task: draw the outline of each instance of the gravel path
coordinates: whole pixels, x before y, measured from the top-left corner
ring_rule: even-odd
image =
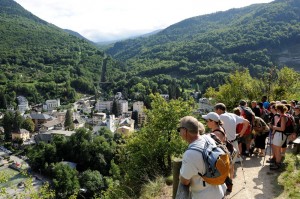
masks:
[[[271,199],[276,198],[278,199],[285,198],[282,193],[282,188],[278,183],[277,179],[280,174],[280,171],[273,171],[269,169],[269,163],[266,163],[266,161],[269,157],[270,152],[271,151],[267,150],[267,155],[264,163],[264,158],[253,155],[251,157],[247,157],[242,163],[243,164],[237,163],[235,164],[236,172],[236,176],[233,181],[233,190],[231,194],[227,196],[227,199],[233,198],[234,199],[238,199],[242,198],[249,199]],[[292,149],[290,145],[287,152],[292,151]]]
[[[235,164],[236,172],[236,176],[233,182],[233,190],[231,194],[226,198],[235,198],[240,199],[238,198],[257,199],[268,199],[275,198],[274,193],[273,184],[276,180],[277,176],[275,172],[270,172],[269,168],[269,164],[265,163],[265,166],[263,166],[263,157],[251,156],[253,157],[248,157],[244,160],[242,164],[238,163]],[[266,156],[266,159],[270,157]]]

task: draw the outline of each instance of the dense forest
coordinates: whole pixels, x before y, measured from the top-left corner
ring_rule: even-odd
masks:
[[[276,66],[281,67],[285,65],[292,67],[299,71],[300,67],[300,49],[298,44],[300,40],[300,2],[295,0],[279,0],[266,4],[258,4],[238,9],[233,9],[223,12],[219,12],[202,16],[193,17],[172,25],[156,34],[145,38],[144,37],[118,42],[106,52],[118,60],[125,62],[128,72],[128,77],[137,76],[154,80],[156,76],[163,74],[171,78],[176,78],[184,88],[185,84],[183,82],[187,80],[190,85],[199,85],[202,92],[209,86],[216,87],[220,84],[224,83],[224,79],[233,71],[248,68],[251,75],[258,77],[262,77],[264,73],[269,73],[271,67]]]
[[[68,103],[73,101],[83,93],[90,94],[100,93],[105,100],[117,92],[121,92],[126,100],[143,100],[146,106],[150,106],[149,94],[154,93],[169,94],[171,99],[175,99],[179,97],[187,98],[191,91],[197,91],[203,94],[209,86],[215,88],[225,83],[231,73],[248,69],[252,77],[265,78],[275,66],[279,68],[286,65],[299,71],[300,45],[300,2],[295,0],[277,0],[267,4],[257,4],[242,8],[195,17],[184,20],[154,34],[118,42],[104,52],[88,41],[72,31],[61,29],[40,19],[24,9],[18,4],[11,0],[0,0],[0,49],[0,100],[5,101],[0,108],[4,108],[8,105],[16,105],[15,97],[21,94],[27,97],[32,104],[42,102],[46,99],[55,98],[61,98],[62,103]]]
[[[85,93],[94,94],[95,90],[99,90],[99,83],[103,77],[108,81],[120,73],[114,71],[113,62],[110,58],[105,56],[103,52],[98,49],[85,39],[78,38],[61,29],[38,18],[24,9],[14,1],[10,0],[0,0],[0,46],[1,50],[0,55],[0,93],[6,94],[7,102],[9,104],[13,103],[16,95],[25,95],[31,103],[41,103],[46,99],[57,98],[61,98],[63,104],[74,101],[77,97],[77,93]],[[106,71],[103,73],[103,67],[104,59]]]

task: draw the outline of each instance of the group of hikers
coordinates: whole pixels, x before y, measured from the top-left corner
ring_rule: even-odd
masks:
[[[299,130],[300,106],[296,100],[288,102],[285,100],[268,102],[266,96],[263,96],[261,102],[253,101],[248,105],[247,101],[241,100],[232,113],[227,112],[226,105],[222,103],[217,103],[214,107],[214,111],[202,116],[206,123],[209,132],[205,134],[205,125],[192,116],[186,116],[181,119],[177,130],[180,134],[181,138],[190,145],[183,155],[182,164],[180,171],[180,180],[181,184],[189,186],[192,199],[196,199],[200,198],[203,199],[207,198],[222,199],[232,191],[233,185],[232,181],[234,176],[234,164],[243,161],[244,158],[254,155],[261,157],[265,157],[266,153],[266,142],[271,148],[270,157],[267,161],[271,170],[277,170],[281,168],[287,146],[289,144],[299,136]],[[229,160],[221,158],[220,154],[227,154]],[[222,177],[222,169],[227,172],[225,177]],[[222,149],[220,153],[219,147]]]

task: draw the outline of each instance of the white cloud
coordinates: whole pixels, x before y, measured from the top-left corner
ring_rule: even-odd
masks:
[[[107,39],[112,40],[138,34],[142,34],[166,27],[187,18],[215,12],[227,10],[231,8],[237,8],[256,3],[267,3],[273,0],[150,0],[73,0],[14,0],[26,9],[42,19],[65,29],[69,29],[78,32],[90,40],[97,41]]]

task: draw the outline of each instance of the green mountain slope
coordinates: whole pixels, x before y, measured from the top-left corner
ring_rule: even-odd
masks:
[[[300,41],[300,1],[296,0],[278,0],[267,4],[256,4],[244,8],[227,10],[228,11],[190,18],[173,25],[158,33],[147,38],[141,38],[122,41],[117,43],[106,52],[118,60],[127,61],[129,69],[136,71],[132,74],[144,77],[149,77],[161,74],[165,74],[175,78],[188,78],[193,84],[198,83],[204,88],[211,86],[217,86],[226,77],[228,72],[244,67],[248,67],[252,75],[259,76],[271,66],[282,66],[288,64],[300,71],[300,49],[298,44]]]
[[[106,72],[103,73],[103,60],[106,59],[104,53],[87,41],[74,36],[55,26],[40,19],[24,9],[18,4],[11,0],[0,0],[0,85],[0,92],[4,93],[10,97],[12,91],[15,96],[21,94],[26,96],[33,102],[43,102],[44,99],[60,97],[63,101],[73,101],[77,92],[86,93],[93,93],[98,86],[99,81],[101,81],[101,77],[106,79],[113,78],[113,74],[106,78]],[[114,64],[106,60],[106,70]]]

